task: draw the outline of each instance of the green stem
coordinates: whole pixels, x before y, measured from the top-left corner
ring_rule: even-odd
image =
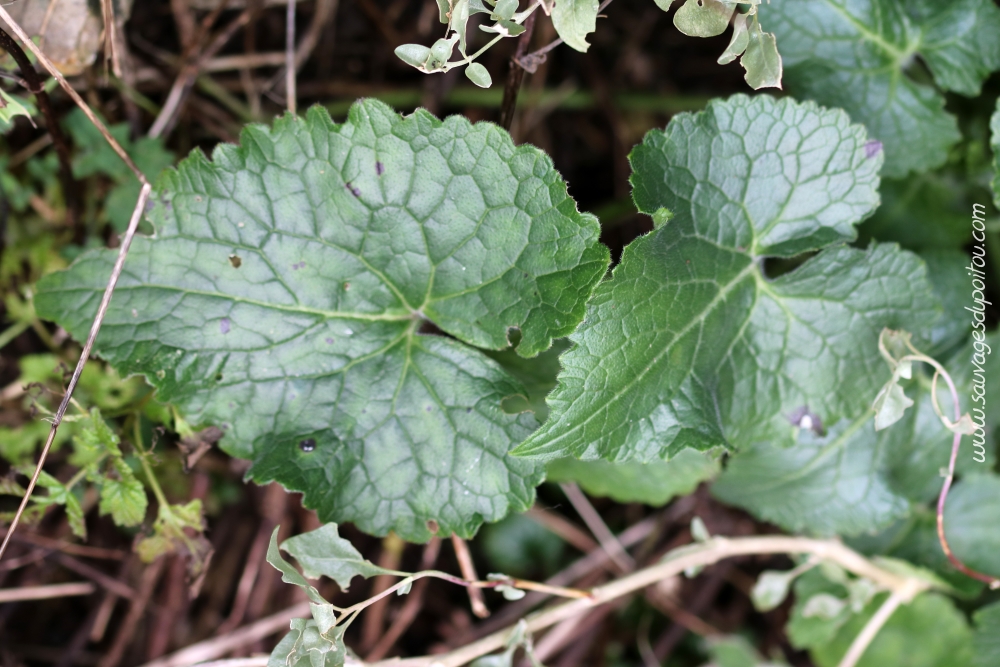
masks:
[[[16,338],[31,326],[31,323],[22,321],[14,324],[5,330],[0,335],[0,350]]]
[[[142,444],[141,421],[139,415],[135,415],[133,422],[133,444],[139,454],[138,458],[142,466],[150,487],[159,504],[159,513],[172,515],[169,503],[156,478],[148,461],[149,455],[144,449]]]
[[[469,56],[462,60],[448,63],[446,63],[443,69],[438,71],[446,72],[453,68],[462,66],[472,62],[484,53],[495,44],[505,37],[510,35],[498,35],[494,38],[473,55]],[[540,5],[536,3],[515,18],[513,21],[519,25],[523,23]]]

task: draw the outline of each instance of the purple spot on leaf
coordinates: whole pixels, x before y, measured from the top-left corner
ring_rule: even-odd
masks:
[[[334,339],[330,337],[328,337],[324,339],[327,344],[332,344],[334,343]]]
[[[883,147],[882,142],[875,140],[871,140],[866,143],[864,147],[866,158],[870,159],[875,156],[881,151]]]
[[[305,268],[306,264],[303,260],[302,262],[299,262],[292,265],[292,269],[294,270],[298,270],[302,268]]]
[[[361,192],[358,188],[354,186],[348,181],[344,186],[356,197],[360,197]]]
[[[231,327],[231,323],[229,318],[222,318],[220,321],[220,330],[222,334],[229,334]]]
[[[796,427],[812,430],[818,436],[824,436],[824,431],[821,419],[817,414],[810,412],[807,405],[802,405],[787,416],[791,424]]]
[[[380,176],[385,172],[385,168],[382,162],[376,162],[376,172],[378,176]]]

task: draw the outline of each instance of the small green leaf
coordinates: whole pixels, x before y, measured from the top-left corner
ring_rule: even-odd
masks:
[[[829,621],[837,619],[848,607],[847,601],[827,593],[818,593],[807,599],[802,606],[801,612],[802,618],[816,618]]]
[[[13,120],[18,116],[26,117],[30,120],[33,114],[26,104],[19,98],[9,94],[0,88],[0,133],[4,133],[13,128]]]
[[[781,56],[778,51],[776,38],[774,34],[764,32],[760,29],[758,21],[754,20],[753,26],[748,33],[748,42],[740,62],[746,71],[745,80],[755,90],[768,87],[782,88],[782,81],[783,65]]]
[[[733,61],[744,53],[749,43],[749,35],[747,27],[748,14],[737,13],[733,21],[733,34],[730,42],[726,49],[718,60],[718,64],[727,64]]]
[[[457,35],[449,39],[437,39],[430,49],[430,58],[427,65],[427,69],[436,69],[441,67],[448,62],[458,38]]]
[[[281,555],[277,541],[279,527],[274,528],[266,555],[267,562],[282,573],[282,581],[297,586],[303,590],[312,603],[319,605],[328,604],[315,587],[290,563],[284,559]]]
[[[459,50],[464,58],[466,55],[467,25],[470,15],[470,0],[457,0],[453,9],[450,22],[450,29],[456,33],[459,39]]]
[[[63,502],[66,512],[69,525],[73,534],[82,539],[86,539],[87,533],[84,514],[80,503],[76,496],[68,491],[63,497]]]
[[[526,595],[526,591],[509,586],[502,586],[497,587],[497,591],[501,592],[504,598],[509,601],[515,601],[521,599]]]
[[[148,501],[143,485],[123,463],[118,468],[121,479],[105,478],[101,485],[99,511],[102,516],[110,514],[116,525],[125,527],[139,525],[145,517]]]
[[[675,0],[653,0],[656,4],[662,11],[667,12],[670,8],[674,1]]]
[[[711,539],[711,535],[702,519],[698,516],[694,516],[691,521],[690,526],[690,530],[692,538],[695,542],[702,543],[706,543]]]
[[[673,21],[676,28],[686,35],[696,37],[710,37],[720,35],[725,31],[736,8],[736,3],[723,0],[687,0],[675,13]]]
[[[599,4],[598,0],[557,0],[551,15],[553,24],[559,36],[572,48],[581,52],[586,52],[590,46],[586,40],[586,35],[595,31]]]
[[[846,600],[847,590],[844,585],[831,581],[824,577],[819,567],[805,573],[797,579],[794,586],[795,600],[786,629],[790,642],[796,649],[805,649],[825,645],[835,637],[839,629],[851,616],[852,612]]]
[[[440,22],[444,24],[448,24],[449,20],[448,15],[451,9],[450,5],[449,0],[436,0],[439,10],[439,18]]]
[[[292,619],[290,623],[291,631],[282,639],[269,656],[267,667],[341,667],[345,664],[347,653],[343,638],[347,626],[334,626],[324,631],[315,619]]]
[[[905,395],[903,389],[894,376],[880,391],[872,405],[875,412],[875,430],[878,431],[886,428],[897,422],[903,417],[905,410],[913,405],[914,401]]]
[[[498,0],[491,17],[494,21],[510,20],[518,8],[519,3],[518,0]]]
[[[468,79],[478,86],[484,88],[489,88],[492,84],[492,79],[487,69],[482,65],[478,63],[472,63],[466,68],[465,73]]]
[[[418,44],[403,44],[395,49],[394,54],[406,63],[418,69],[423,69],[425,64],[431,55],[431,49],[425,46]]]
[[[796,576],[792,571],[773,571],[769,570],[761,573],[751,592],[750,596],[754,606],[759,612],[766,612],[776,608],[782,604],[788,595],[789,589]]]
[[[336,581],[342,591],[347,591],[353,577],[360,576],[367,578],[382,574],[403,574],[377,566],[364,558],[350,542],[339,536],[338,527],[336,523],[328,523],[315,530],[289,538],[282,543],[280,548],[295,557],[306,577],[315,578],[326,576]]]

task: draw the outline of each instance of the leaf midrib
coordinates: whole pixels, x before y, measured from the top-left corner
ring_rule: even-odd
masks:
[[[642,371],[638,373],[607,401],[602,404],[605,408],[617,402],[638,383],[639,385],[645,377],[675,345],[679,341],[694,327],[704,321],[717,305],[722,300],[739,284],[750,274],[756,270],[756,264],[751,260],[747,266],[722,287],[705,308],[676,333],[671,344],[667,345],[657,354],[653,358]],[[590,415],[555,439],[564,440],[577,431],[583,428],[599,415],[599,411],[593,411]],[[532,436],[522,447],[537,436]],[[529,449],[524,453],[529,453],[533,450]]]

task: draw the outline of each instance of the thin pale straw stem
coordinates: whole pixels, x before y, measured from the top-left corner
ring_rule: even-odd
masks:
[[[106,313],[132,241],[151,191],[151,186],[147,181],[142,187],[126,233],[122,241],[119,253],[86,342],[69,384],[53,419],[49,434],[25,494],[0,546],[0,560],[3,555],[27,506],[55,437],[57,431],[70,404],[71,398],[90,354]]]
[[[127,165],[141,183],[147,184],[148,180],[130,157],[110,133],[93,111],[63,76],[51,61],[44,53],[29,37],[0,4],[0,19],[4,20],[22,43],[34,54],[37,59],[54,78],[100,132],[113,149]]]

